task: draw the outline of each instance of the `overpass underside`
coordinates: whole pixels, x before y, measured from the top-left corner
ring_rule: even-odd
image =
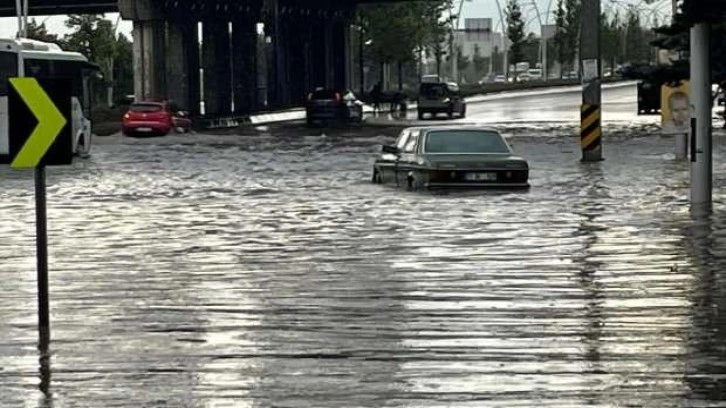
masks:
[[[196,114],[212,117],[238,116],[267,109],[277,109],[301,105],[310,90],[318,86],[348,88],[351,69],[349,51],[350,27],[355,7],[352,1],[314,0],[119,0],[119,8],[123,18],[133,20],[135,89],[136,100],[169,98]]]

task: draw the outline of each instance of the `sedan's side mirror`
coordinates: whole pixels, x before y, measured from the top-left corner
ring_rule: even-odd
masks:
[[[388,145],[383,145],[382,148],[382,152],[396,155],[399,155],[399,150],[396,146]]]

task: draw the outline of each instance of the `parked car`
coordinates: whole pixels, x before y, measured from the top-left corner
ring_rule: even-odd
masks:
[[[124,134],[128,136],[149,135],[163,136],[173,130],[182,133],[189,131],[191,128],[192,122],[188,112],[182,110],[172,102],[166,101],[158,102],[150,101],[132,103],[123,118],[122,129]]]
[[[650,114],[656,114],[660,113],[661,103],[661,84],[657,84],[645,81],[640,81],[637,85],[637,115]]]
[[[542,80],[543,78],[543,70],[540,68],[532,68],[534,69],[529,69],[527,72],[528,75],[530,80]]]
[[[494,83],[507,83],[507,79],[505,75],[496,75],[494,79]]]
[[[308,94],[306,105],[306,119],[308,126],[318,122],[339,121],[346,122],[361,122],[363,117],[363,102],[359,100],[353,92],[327,88],[318,88]]]
[[[433,189],[440,188],[528,188],[529,170],[528,161],[515,155],[510,146],[497,130],[487,127],[457,127],[433,126],[407,128],[402,131],[394,145],[383,145],[381,156],[373,164],[372,182],[380,184],[391,184],[412,189],[423,188]]]
[[[419,120],[423,119],[425,114],[430,114],[435,117],[439,113],[446,113],[450,119],[456,114],[463,119],[466,115],[466,103],[457,84],[452,82],[438,82],[436,83],[422,83],[419,88],[419,92],[417,110]]]
[[[518,73],[516,77],[518,82],[528,82],[532,79],[529,73],[525,72],[523,73]]]

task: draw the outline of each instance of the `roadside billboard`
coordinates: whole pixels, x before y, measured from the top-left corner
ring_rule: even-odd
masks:
[[[688,81],[681,81],[680,83],[672,84],[666,83],[661,88],[661,118],[662,132],[665,134],[681,134],[690,132],[690,100],[689,102],[690,87]]]

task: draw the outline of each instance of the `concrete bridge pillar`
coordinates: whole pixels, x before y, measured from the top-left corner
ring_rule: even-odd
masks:
[[[150,21],[134,21],[133,26],[134,91],[136,101],[164,98],[166,93],[165,70],[165,22],[161,20],[152,20]]]
[[[256,23],[253,18],[241,18],[233,21],[232,34],[232,53],[234,108],[234,112],[244,114],[249,113],[257,109],[257,102],[258,98],[257,91],[257,44]]]
[[[323,59],[324,69],[324,83],[326,87],[335,87],[335,78],[334,49],[335,39],[333,38],[334,34],[334,26],[332,20],[326,19],[323,26],[324,32],[323,36],[324,44],[324,55]]]
[[[205,115],[223,115],[231,113],[232,97],[232,80],[231,47],[229,24],[227,21],[203,21],[202,26],[202,46],[204,81],[203,91],[205,107]]]
[[[277,60],[277,94],[279,99],[280,107],[285,108],[292,106],[291,93],[291,72],[294,68],[291,65],[291,39],[296,33],[290,28],[291,20],[286,8],[281,13],[278,9],[277,18],[277,26],[275,38],[273,44]]]
[[[333,75],[332,82],[334,87],[341,89],[345,89],[349,88],[350,57],[350,31],[348,22],[342,19],[337,19],[332,22],[332,28],[333,32],[332,39],[332,54],[333,58],[332,65],[332,70]]]
[[[118,5],[122,18],[133,20],[133,33],[134,84],[135,100],[141,100],[165,97],[166,91],[165,66],[165,43],[166,25],[158,3],[152,0],[119,0]]]
[[[168,98],[176,102],[185,109],[197,114],[199,110],[199,45],[197,21],[170,21],[167,25],[166,60],[166,89]]]
[[[326,57],[326,37],[325,20],[321,18],[314,22],[309,28],[310,32],[310,61],[311,73],[310,77],[312,88],[317,87],[323,87],[327,86],[327,73],[329,70]]]
[[[301,19],[292,17],[287,22],[290,32],[296,34],[290,36],[287,45],[288,68],[289,82],[289,89],[291,104],[298,105],[305,101],[307,93],[312,89],[309,83],[309,58],[307,54],[309,53],[309,41],[307,33],[309,31]]]

